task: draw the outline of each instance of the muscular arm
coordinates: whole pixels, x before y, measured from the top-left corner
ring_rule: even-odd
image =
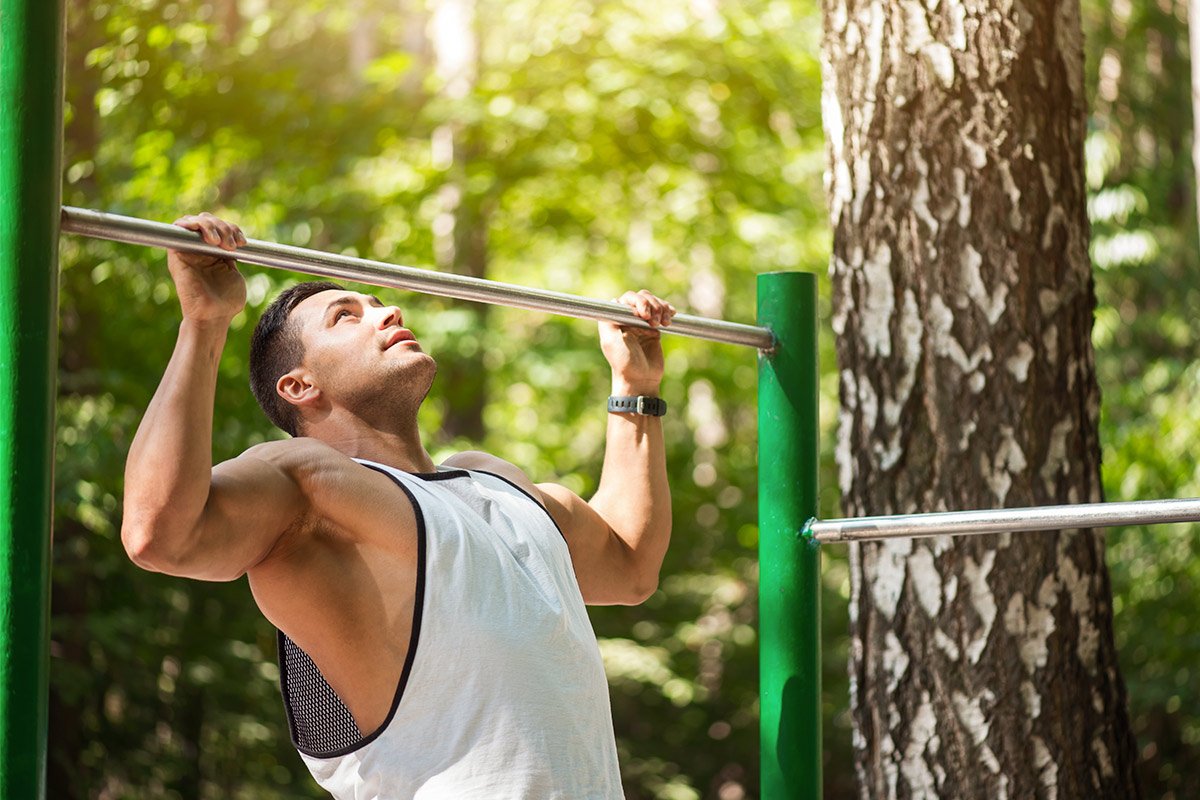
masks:
[[[671,497],[667,479],[661,419],[623,414],[609,414],[605,458],[600,484],[594,496],[587,502],[565,487],[551,483],[537,485],[550,511],[566,534],[583,597],[590,604],[634,604],[642,602],[657,588],[659,572],[669,543],[671,528]],[[655,394],[655,391],[643,391],[639,394]]]
[[[226,335],[225,326],[198,324],[184,318],[171,361],[139,427],[126,462],[122,540],[131,558],[143,568],[215,580],[232,580],[263,556],[275,542],[257,537],[222,536],[220,531],[213,531],[213,517],[236,496],[237,477],[258,487],[259,491],[286,501],[297,490],[282,472],[259,460],[222,465],[224,476],[214,473],[211,454],[213,404],[217,365]],[[258,519],[245,519],[247,529],[281,531],[291,520],[270,510],[297,507],[296,502],[248,504]],[[206,565],[197,563],[202,545],[223,544],[221,560]]]
[[[447,460],[446,464],[495,471],[519,484],[540,498],[565,535],[584,600],[590,604],[638,604],[656,590],[659,573],[670,538],[672,516],[661,419],[654,417],[609,413],[605,458],[598,492],[587,502],[565,486],[554,483],[533,484],[518,468],[484,453],[461,453]],[[616,395],[658,395],[663,369],[659,332],[600,323],[601,346],[613,370],[612,392]],[[668,325],[675,310],[668,304],[646,292],[626,293],[620,300],[653,325]]]
[[[130,558],[146,569],[212,580],[232,580],[263,558],[303,507],[303,496],[294,480],[272,460],[252,451],[213,470],[211,457],[213,408],[218,363],[231,319],[245,303],[245,284],[231,260],[171,252],[169,264],[184,313],[176,346],[161,382],[139,426],[127,458],[122,539]],[[212,217],[188,217],[179,223],[201,232],[207,240],[233,250],[242,239],[239,230]]]

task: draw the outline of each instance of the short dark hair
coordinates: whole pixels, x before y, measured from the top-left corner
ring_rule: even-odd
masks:
[[[327,281],[311,281],[297,284],[280,293],[261,316],[253,333],[250,348],[250,387],[260,407],[272,423],[292,436],[297,436],[299,417],[296,407],[281,398],[275,389],[279,378],[300,364],[305,353],[299,331],[289,318],[295,307],[309,297],[327,290],[345,290],[341,285]]]

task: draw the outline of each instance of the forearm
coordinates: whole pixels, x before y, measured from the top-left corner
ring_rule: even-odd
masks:
[[[609,413],[605,457],[599,488],[589,504],[607,523],[628,548],[635,566],[642,574],[658,575],[670,538],[672,515],[661,418],[631,414]],[[614,395],[657,394],[657,387],[625,386],[614,382]]]
[[[145,556],[152,550],[162,553],[178,550],[201,517],[211,486],[213,408],[218,364],[227,334],[227,325],[193,322],[185,318],[181,325],[176,346],[163,377],[138,428],[126,462],[123,537],[132,556]]]

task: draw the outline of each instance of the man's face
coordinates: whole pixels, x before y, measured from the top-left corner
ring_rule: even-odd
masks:
[[[424,352],[411,331],[403,326],[403,318],[398,306],[384,306],[375,296],[340,290],[327,290],[308,297],[292,310],[292,322],[298,326],[304,353],[302,365],[325,396],[333,402],[355,410],[373,408],[378,405],[398,410],[411,405],[413,414],[427,393],[437,369],[433,358]]]

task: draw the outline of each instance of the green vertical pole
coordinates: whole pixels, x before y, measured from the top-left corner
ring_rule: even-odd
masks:
[[[45,797],[53,447],[53,424],[57,339],[57,261],[60,182],[63,40],[63,0],[0,0],[0,799],[33,800]]]
[[[758,276],[758,325],[772,329],[777,341],[774,351],[759,356],[759,511],[761,780],[763,800],[819,800],[822,790],[819,546],[802,533],[806,522],[817,514],[818,403],[816,276],[810,273],[778,272]]]

